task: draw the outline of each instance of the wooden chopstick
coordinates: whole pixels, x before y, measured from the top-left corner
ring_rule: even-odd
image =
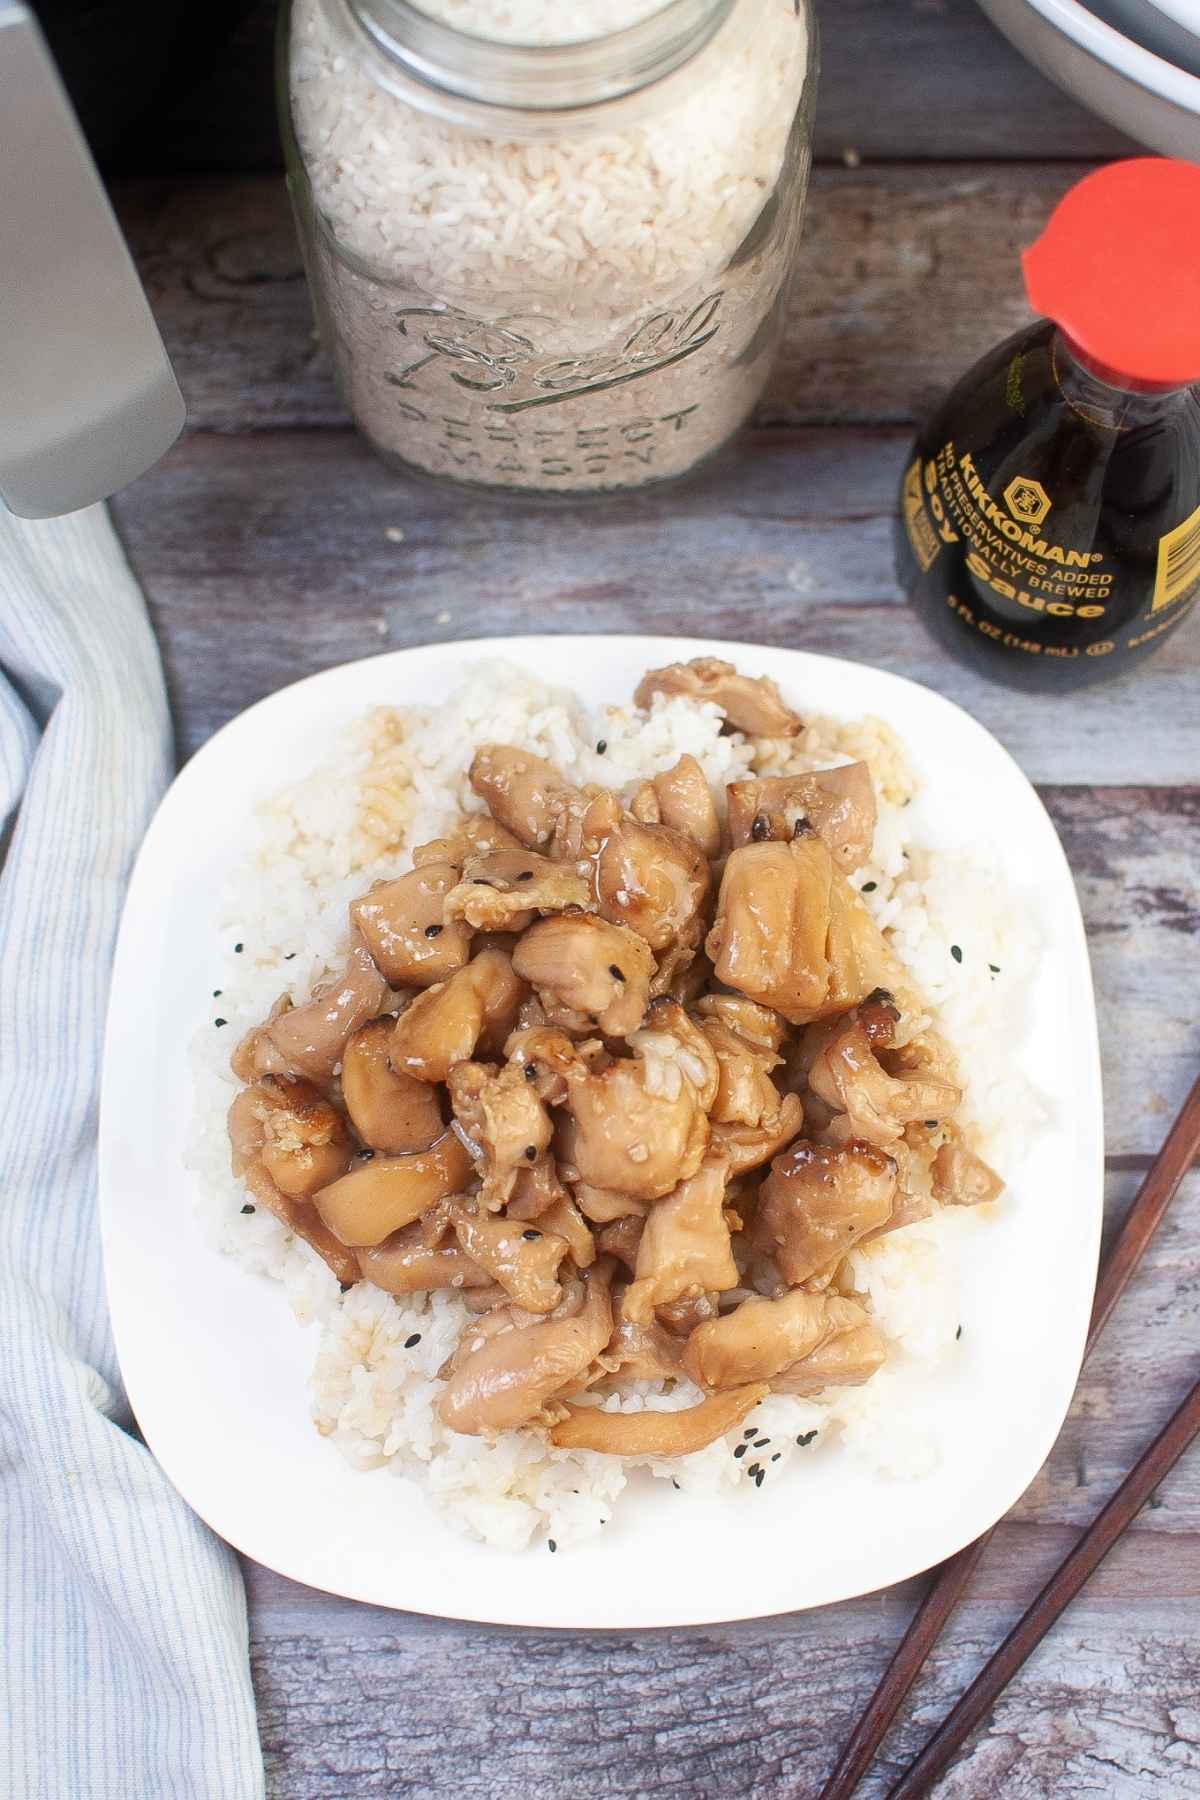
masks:
[[[917,1800],[945,1770],[962,1744],[991,1708],[1004,1689],[1200,1431],[1200,1384],[1199,1380],[1164,1429],[1144,1453],[1120,1488],[1076,1545],[889,1794],[888,1800]]]
[[[993,1534],[994,1527],[942,1564],[822,1791],[819,1800],[849,1800],[873,1758],[938,1637],[958,1603]],[[1198,1076],[1144,1181],[1100,1272],[1085,1351],[1089,1353],[1156,1231],[1183,1178],[1200,1150],[1200,1080]]]

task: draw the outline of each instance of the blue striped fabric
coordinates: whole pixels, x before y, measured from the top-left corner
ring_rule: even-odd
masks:
[[[264,1791],[247,1660],[245,1598],[235,1558],[189,1511],[131,1431],[107,1317],[96,1215],[96,1108],[103,1027],[114,938],[132,858],[170,772],[170,729],[158,656],[139,593],[102,507],[49,523],[16,521],[0,507],[0,1144],[0,1794],[10,1800],[252,1800]]]

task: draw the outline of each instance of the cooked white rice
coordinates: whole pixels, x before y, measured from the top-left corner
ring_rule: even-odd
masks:
[[[437,1419],[438,1374],[470,1314],[456,1292],[394,1298],[364,1283],[344,1294],[322,1260],[265,1211],[242,1212],[247,1196],[229,1172],[225,1115],[236,1085],[226,1063],[229,1049],[285,989],[298,1000],[341,962],[348,941],[346,903],[376,879],[410,866],[405,847],[441,834],[458,811],[480,807],[464,777],[474,747],[485,741],[512,742],[551,759],[573,780],[625,787],[693,753],[717,791],[752,768],[813,768],[863,756],[875,779],[880,814],[870,862],[853,877],[969,1072],[964,1112],[981,1153],[1008,1175],[1018,1153],[1005,1121],[1037,1117],[1037,1103],[1013,1064],[1035,952],[1018,909],[1007,903],[1001,871],[911,842],[911,778],[900,743],[881,721],[813,719],[795,741],[754,742],[726,733],[717,707],[683,698],[657,699],[648,715],[623,705],[594,710],[510,664],[480,664],[444,706],[373,711],[350,731],[325,762],[262,809],[256,853],[223,903],[222,933],[243,946],[222,971],[212,1009],[229,1027],[216,1033],[209,1018],[196,1034],[197,1116],[191,1160],[201,1175],[210,1240],[255,1271],[281,1280],[298,1321],[321,1324],[312,1388],[315,1425],[360,1469],[385,1465],[418,1483],[459,1527],[493,1544],[516,1549],[543,1531],[562,1548],[600,1529],[631,1479],[674,1479],[685,1492],[747,1489],[745,1462],[732,1456],[739,1432],[684,1459],[628,1459],[549,1448],[533,1433],[507,1433],[493,1443],[447,1431]],[[960,1326],[958,1263],[983,1253],[981,1239],[998,1208],[948,1209],[853,1253],[854,1272],[892,1349],[887,1365],[868,1383],[811,1400],[772,1395],[754,1414],[781,1460],[765,1465],[768,1480],[787,1479],[791,1459],[851,1454],[890,1476],[921,1474],[939,1459],[936,1431],[915,1429],[908,1400],[934,1377]],[[646,1382],[602,1404],[624,1410],[694,1405],[699,1392],[682,1381],[668,1394]]]

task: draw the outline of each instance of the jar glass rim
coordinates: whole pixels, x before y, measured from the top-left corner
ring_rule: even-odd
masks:
[[[643,20],[600,37],[546,45],[503,42],[473,34],[433,17],[412,0],[342,0],[353,21],[395,68],[410,80],[435,92],[479,106],[531,112],[581,110],[623,98],[667,78],[704,49],[734,10],[738,0],[669,0]]]

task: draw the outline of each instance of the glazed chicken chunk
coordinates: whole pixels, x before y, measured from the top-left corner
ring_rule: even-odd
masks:
[[[656,963],[647,941],[635,932],[586,912],[570,912],[540,920],[524,933],[513,954],[513,970],[532,986],[543,1002],[557,1003],[594,1021],[602,1033],[612,1037],[625,1037],[637,1030],[646,1011]]]
[[[631,811],[638,820],[646,824],[664,825],[694,842],[704,856],[711,860],[719,856],[721,848],[721,827],[713,797],[702,768],[693,756],[685,754],[673,767],[653,777],[640,786],[631,803]]]
[[[998,1198],[1004,1187],[1003,1181],[987,1163],[963,1144],[952,1137],[938,1147],[932,1163],[933,1189],[936,1197],[942,1204],[973,1205],[990,1203]]]
[[[706,1107],[716,1089],[716,1059],[703,1036],[675,1003],[662,1001],[648,1015],[653,1025],[634,1035],[634,1056],[614,1059],[596,1070],[584,1069],[568,1078],[568,1115],[559,1137],[561,1155],[585,1184],[647,1201],[661,1197],[700,1168],[709,1134]]]
[[[648,710],[655,695],[683,695],[715,704],[725,715],[729,725],[754,737],[793,737],[803,728],[801,718],[785,704],[775,683],[768,678],[740,676],[734,665],[713,657],[701,657],[648,672],[635,691],[635,704]]]
[[[821,1295],[820,1299],[831,1309],[837,1308],[834,1328],[820,1346],[806,1357],[782,1371],[771,1383],[772,1391],[803,1396],[817,1395],[830,1388],[862,1385],[871,1378],[886,1360],[887,1346],[882,1333],[859,1303],[848,1299]]]
[[[464,921],[472,930],[523,932],[539,914],[561,913],[569,908],[583,908],[590,903],[589,883],[572,868],[525,849],[501,851],[465,862],[461,881],[445,896],[445,915],[449,921]]]
[[[541,1419],[555,1395],[580,1383],[604,1351],[612,1335],[611,1263],[604,1259],[570,1285],[555,1310],[542,1319],[518,1307],[504,1307],[467,1326],[455,1356],[438,1407],[439,1416],[448,1427],[466,1434],[497,1434]]]
[[[906,1122],[921,1119],[939,1120],[953,1113],[962,1098],[960,1088],[939,1076],[899,1078],[887,1074],[875,1051],[880,1048],[880,1027],[869,1017],[873,1009],[865,1008],[840,1025],[812,1065],[808,1079],[815,1094],[847,1119],[851,1133],[885,1149],[902,1136]]]
[[[463,815],[457,820],[447,836],[429,841],[413,849],[412,858],[415,867],[432,862],[447,863],[460,871],[467,861],[503,851],[521,849],[521,840],[485,811]]]
[[[471,1058],[481,1043],[487,1048],[489,1039],[501,1046],[514,1025],[525,990],[505,953],[487,948],[447,981],[421,992],[399,1016],[393,1030],[389,1057],[393,1068],[428,1082],[444,1082],[454,1064]]]
[[[296,1139],[302,1150],[297,1164],[304,1171],[304,1185],[318,1177],[328,1179],[345,1168],[344,1146],[323,1114],[312,1112],[321,1103],[308,1084],[267,1076],[263,1081],[241,1089],[230,1107],[228,1118],[232,1172],[256,1202],[277,1217],[295,1236],[310,1244],[342,1284],[351,1285],[360,1277],[355,1257],[324,1224],[308,1196],[299,1192],[285,1193],[267,1170],[265,1159],[268,1143],[277,1166],[294,1155]],[[287,1112],[293,1116],[286,1120],[278,1115]]]
[[[359,930],[387,981],[397,986],[429,987],[454,975],[466,964],[470,954],[471,928],[456,919],[447,919],[444,903],[460,881],[459,867],[447,861],[427,861],[394,880],[376,883],[367,894],[350,903],[351,924]]]
[[[244,1156],[256,1153],[269,1177],[284,1194],[307,1198],[346,1172],[356,1148],[341,1114],[309,1083],[300,1079],[268,1075],[238,1096],[238,1124],[243,1128],[236,1147]]]
[[[710,1147],[713,1153],[722,1155],[727,1161],[731,1178],[744,1175],[764,1165],[799,1133],[804,1122],[803,1104],[796,1093],[788,1093],[782,1097],[778,1113],[757,1126],[738,1123],[715,1123],[710,1130]]]
[[[786,1028],[777,1014],[737,995],[708,995],[698,1001],[695,1009],[705,1035],[717,1055],[720,1073],[716,1097],[710,1115],[713,1121],[758,1127],[778,1116],[782,1103],[781,1092],[770,1077],[783,1061],[780,1050]]]
[[[491,1215],[475,1200],[457,1200],[450,1205],[448,1215],[460,1247],[473,1262],[488,1272],[514,1303],[530,1312],[543,1314],[552,1312],[563,1296],[557,1273],[569,1248],[564,1238],[556,1234]]]
[[[365,946],[356,942],[341,973],[318,986],[305,1004],[295,1007],[286,998],[276,1004],[268,1020],[248,1033],[238,1045],[230,1062],[234,1073],[245,1082],[266,1074],[302,1076],[318,1082],[330,1079],[340,1062],[347,1039],[358,1027],[381,1012],[388,998],[388,988]]]
[[[684,1355],[684,1367],[697,1385],[707,1389],[732,1388],[754,1381],[774,1382],[822,1347],[830,1338],[867,1320],[863,1307],[836,1296],[817,1295],[797,1290],[776,1299],[756,1297],[746,1299],[732,1312],[698,1326],[690,1336]]]
[[[730,1227],[724,1211],[727,1169],[724,1159],[710,1159],[650,1210],[640,1240],[634,1281],[625,1298],[625,1316],[637,1323],[648,1323],[657,1308],[711,1289],[719,1291],[736,1286],[739,1277],[732,1253]]]
[[[634,1457],[684,1456],[731,1433],[770,1394],[816,1395],[869,1380],[889,1351],[860,1283],[866,1266],[887,1268],[886,1253],[850,1254],[945,1207],[993,1202],[1004,1184],[977,1152],[955,1057],[911,976],[848,877],[870,858],[876,831],[875,786],[866,762],[805,770],[815,743],[772,682],[705,657],[649,672],[636,691],[658,773],[618,788],[574,784],[548,760],[512,744],[484,743],[470,761],[468,811],[412,851],[412,869],[375,883],[351,902],[345,948],[310,994],[285,993],[237,1046],[231,1066],[242,1085],[228,1114],[233,1170],[249,1194],[323,1258],[345,1288],[360,1280],[407,1303],[460,1335],[438,1375],[437,1416],[449,1431],[489,1438],[524,1430],[554,1449]],[[722,726],[752,741],[721,741],[739,774],[721,798],[697,757],[678,750]],[[656,1383],[675,1405],[623,1410],[634,1383]],[[354,1334],[367,1316],[361,1303],[345,1322]],[[628,766],[624,738],[606,766]]]
[[[615,796],[606,792],[593,799],[582,816],[579,837],[580,857],[591,867],[595,908],[608,921],[628,928],[644,938],[656,954],[682,947],[690,954],[703,938],[704,912],[712,882],[707,860],[691,839],[664,826],[643,824],[621,808]]]
[[[317,1192],[313,1199],[323,1221],[341,1242],[353,1248],[377,1245],[394,1232],[411,1223],[449,1195],[461,1191],[471,1172],[470,1157],[453,1131],[447,1131],[427,1150],[395,1155],[375,1155],[354,1165],[348,1173]]]
[[[429,1246],[421,1221],[415,1221],[392,1234],[377,1245],[360,1248],[354,1254],[363,1278],[375,1286],[396,1295],[450,1288],[477,1289],[491,1287],[493,1277],[471,1259],[456,1242]]]
[[[394,1069],[390,1060],[395,1021],[389,1014],[367,1023],[350,1036],[344,1048],[341,1075],[342,1098],[351,1124],[366,1148],[396,1153],[428,1148],[441,1134],[444,1127],[437,1090],[428,1083]]]
[[[869,1142],[854,1140],[837,1147],[800,1141],[775,1158],[761,1190],[753,1234],[756,1248],[774,1259],[787,1282],[794,1287],[829,1273],[860,1239],[879,1232],[891,1219],[897,1179],[896,1162]]]
[[[518,1174],[540,1160],[550,1145],[553,1132],[552,1121],[535,1088],[520,1066],[510,1063],[502,1068],[463,1060],[448,1070],[447,1085],[460,1136],[471,1152],[482,1183],[481,1192],[485,1205],[496,1211],[511,1198]]]
[[[716,918],[705,944],[718,980],[781,1014],[794,1024],[849,1010],[878,985],[880,969],[888,963],[878,928],[864,905],[834,865],[828,846],[810,827],[787,843],[754,842],[733,850],[725,865]]]
[[[558,820],[578,791],[564,780],[552,764],[532,753],[507,745],[483,745],[475,754],[469,769],[470,786],[485,802],[494,819],[517,837],[521,844],[530,849],[538,849],[550,843]]]
[[[727,791],[729,837],[734,848],[754,841],[792,839],[799,821],[808,821],[827,845],[837,866],[848,873],[859,867],[870,855],[876,824],[876,801],[868,766],[860,762],[812,773],[757,778],[729,784]]]

